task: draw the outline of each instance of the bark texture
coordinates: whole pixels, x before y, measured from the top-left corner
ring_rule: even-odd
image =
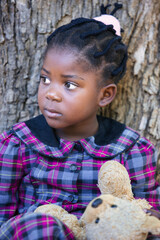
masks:
[[[31,117],[36,116],[39,112],[37,101],[37,93],[39,78],[39,72],[42,61],[42,54],[46,45],[46,38],[54,29],[76,17],[87,17],[91,18],[100,15],[100,4],[115,4],[113,0],[108,1],[96,0],[48,0],[0,0],[0,132],[7,129],[16,122],[25,120]],[[126,75],[119,84],[117,97],[110,106],[101,110],[102,114],[113,118],[124,123],[140,132],[144,136],[150,139],[156,146],[159,152],[160,144],[160,53],[160,0],[122,0],[123,8],[114,15],[120,20],[124,32],[122,35],[124,41],[128,46],[129,57],[128,64],[128,69]],[[108,13],[114,8],[111,6]]]

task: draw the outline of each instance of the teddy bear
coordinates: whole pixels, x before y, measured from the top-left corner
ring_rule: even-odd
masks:
[[[149,231],[154,234],[160,234],[160,220],[157,218],[145,213],[143,209],[150,209],[151,205],[144,199],[135,199],[132,192],[131,185],[128,173],[126,169],[123,165],[118,162],[110,160],[104,163],[100,169],[98,176],[98,186],[102,194],[97,198],[92,200],[88,205],[82,217],[78,221],[77,217],[72,214],[70,214],[60,206],[54,204],[50,204],[39,206],[35,211],[52,215],[52,216],[56,217],[64,223],[71,229],[74,234],[76,239],[81,240],[99,239],[128,240],[145,240]]]
[[[130,201],[116,197],[110,194],[103,194],[98,197],[94,199],[90,202],[80,220],[80,224],[85,228],[86,240],[97,240],[101,239],[110,240],[143,240],[147,239],[148,232],[149,232],[155,235],[160,235],[160,221],[158,218],[149,215],[145,213],[140,205],[135,201]]]

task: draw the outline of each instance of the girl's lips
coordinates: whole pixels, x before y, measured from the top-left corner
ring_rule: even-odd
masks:
[[[46,112],[47,117],[54,118],[61,117],[62,115],[62,114],[52,109],[45,109],[45,114]]]

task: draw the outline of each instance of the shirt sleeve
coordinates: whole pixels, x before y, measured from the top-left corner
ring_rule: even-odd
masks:
[[[0,225],[3,225],[2,224],[13,216],[14,216],[17,208],[18,202],[18,193],[17,189],[22,176],[22,165],[21,161],[20,144],[19,140],[10,132],[6,132],[0,135]]]
[[[157,155],[155,149],[155,148],[151,142],[144,138],[140,138],[136,144],[131,148],[128,151],[125,155],[124,159],[125,163],[124,163],[126,168],[128,171],[131,180],[132,188],[133,193],[135,198],[143,198],[147,200],[155,209],[160,211],[160,187],[155,178]]]

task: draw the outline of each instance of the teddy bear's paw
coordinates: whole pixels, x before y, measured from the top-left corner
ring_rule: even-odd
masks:
[[[149,214],[146,218],[146,220],[142,226],[142,231],[147,232],[149,232],[153,234],[153,235],[157,235],[160,236],[160,220],[157,218],[153,216],[149,216]]]
[[[42,205],[38,207],[36,207],[38,208],[34,211],[37,212],[48,214],[52,216],[56,217],[61,220],[61,218],[64,214],[68,214],[68,212],[60,206],[59,206],[55,204],[44,204],[46,205]]]

